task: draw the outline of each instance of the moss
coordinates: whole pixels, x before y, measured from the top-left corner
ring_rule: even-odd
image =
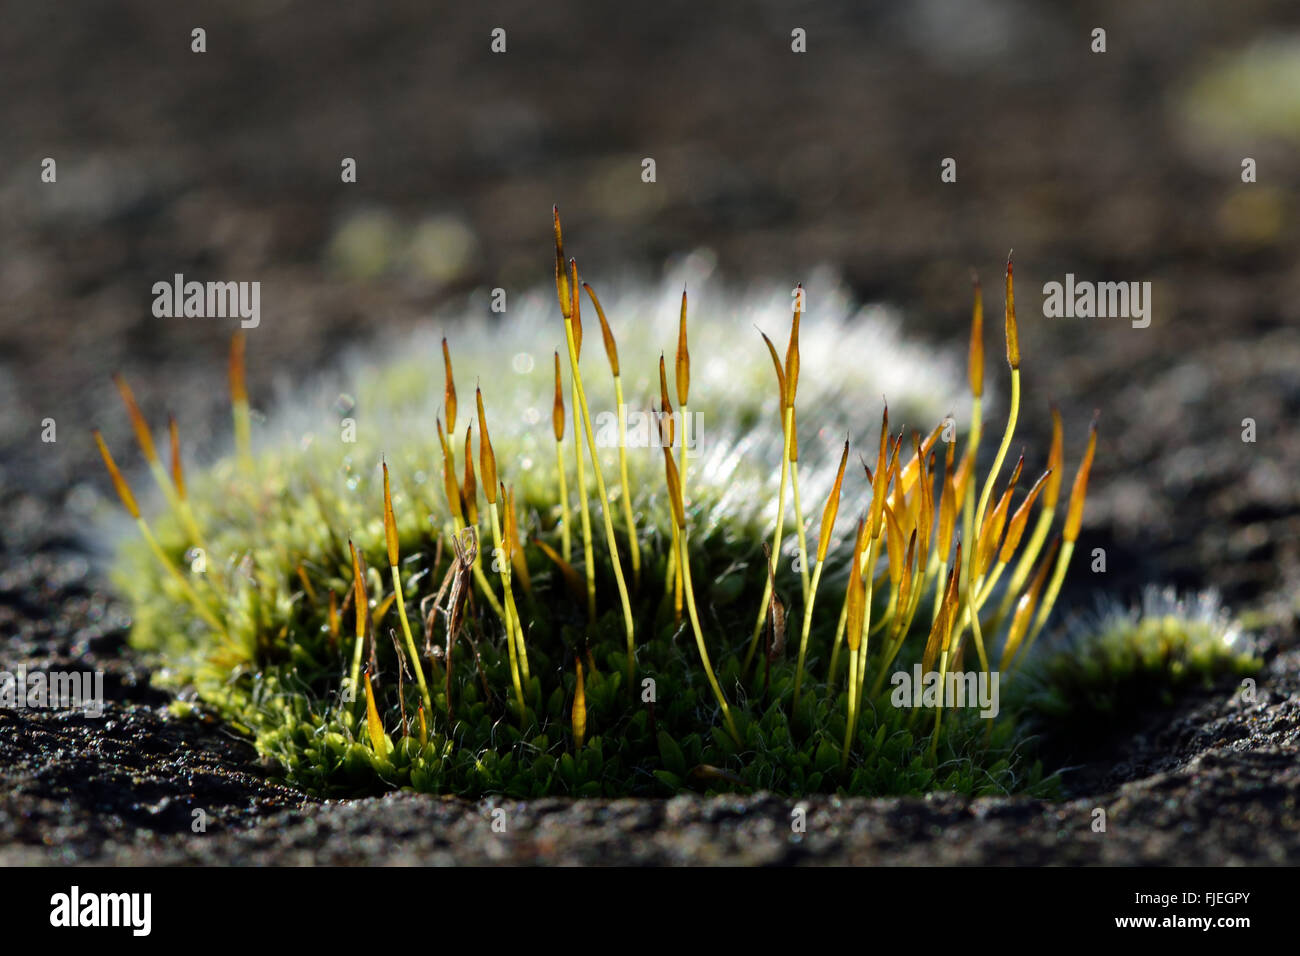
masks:
[[[893,387],[894,412],[938,422],[960,390],[952,361],[912,349],[876,317],[854,320],[831,292],[823,315],[798,332],[804,298],[769,294],[766,305],[729,311],[710,299],[688,328],[686,299],[625,300],[626,324],[600,316],[611,376],[589,355],[573,375],[581,327],[576,264],[564,260],[556,218],[556,285],[564,321],[534,295],[496,325],[468,321],[456,331],[445,361],[440,342],[421,338],[385,362],[354,365],[342,399],[289,402],[249,440],[240,340],[231,353],[236,451],[185,478],[175,441],[170,472],[158,463],[140,413],[122,384],[141,446],[169,506],[140,520],[145,539],[122,544],[113,573],[135,611],[131,642],[159,660],[161,681],[196,688],[199,699],[252,739],[292,784],[320,794],[360,794],[399,788],[477,796],[669,794],[683,789],[872,794],[1056,792],[1027,747],[1021,715],[1005,705],[992,720],[967,707],[896,707],[889,675],[918,666],[941,673],[998,667],[1011,680],[1049,616],[1079,528],[1096,430],[1071,489],[1061,542],[1049,544],[1065,464],[1058,416],[1047,470],[1013,509],[1023,461],[999,480],[998,469],[1015,427],[1020,368],[1008,264],[1006,329],[1013,406],[993,474],[974,473],[984,394],[982,305],[977,291],[968,372],[976,425],[958,457],[955,429],[891,434],[886,410],[879,434],[864,442],[857,396]],[[654,401],[654,357],[677,333],[676,400],[701,418],[698,447],[683,459],[680,422],[674,449],[614,447],[591,438],[623,392],[634,412]],[[1141,665],[1176,686],[1208,660],[1196,651],[1149,659],[1165,624],[1145,620],[1084,654],[1087,668]],[[738,338],[754,318],[777,319],[793,322],[785,354],[743,361]],[[468,428],[457,416],[451,354],[461,380],[481,383],[483,407]],[[1077,675],[1048,661],[1043,672],[1067,709],[1079,702]],[[873,454],[845,477],[844,435]],[[822,511],[815,558],[805,550],[811,501]],[[660,372],[659,410],[672,410],[666,372]],[[457,555],[455,542],[479,551],[476,571]],[[558,480],[583,460],[583,482]],[[841,495],[858,520],[837,521]],[[458,533],[467,514],[477,533]],[[771,536],[776,568],[763,557]]]
[[[1112,607],[1074,622],[1058,643],[1039,656],[1027,669],[1018,705],[1055,734],[1105,732],[1120,728],[1139,712],[1170,707],[1181,694],[1196,690],[1207,691],[1236,682],[1258,672],[1263,663],[1253,653],[1250,641],[1211,591],[1195,596],[1180,596],[1171,589],[1148,588],[1139,608]]]

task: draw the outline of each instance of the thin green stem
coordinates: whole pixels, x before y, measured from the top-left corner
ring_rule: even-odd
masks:
[[[419,656],[409,623],[404,598],[398,565],[390,565],[390,569],[396,596],[399,616],[407,649],[410,656],[424,704],[427,712],[432,714],[433,707],[430,693],[427,686]]]
[[[772,552],[773,558],[779,566],[779,560],[785,511],[785,499],[789,473],[789,457],[791,442],[793,415],[793,406],[788,406],[784,411],[782,464],[779,485],[777,519],[773,539]],[[758,642],[767,617],[768,608],[772,597],[772,575],[764,574],[764,589],[759,613],[742,667],[742,674],[747,673],[758,646]]]

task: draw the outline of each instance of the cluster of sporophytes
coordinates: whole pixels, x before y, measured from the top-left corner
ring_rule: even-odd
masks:
[[[691,344],[700,343],[682,291],[672,374],[659,354],[657,409],[629,408],[614,323],[563,247],[558,212],[554,220],[556,314],[550,422],[492,411],[512,404],[499,370],[483,367],[471,414],[462,418],[449,343],[441,340],[441,370],[425,361],[380,372],[392,417],[357,446],[313,434],[254,447],[244,376],[244,340],[236,337],[229,362],[236,451],[186,483],[175,422],[170,425],[171,466],[166,468],[127,385],[117,380],[141,449],[168,506],[148,523],[98,432],[94,433],[116,489],[144,539],[121,549],[116,578],[133,603],[133,643],[160,655],[167,676],[247,733],[293,784],[321,793],[365,793],[400,787],[462,795],[623,794],[735,788],[885,794],[947,789],[971,793],[1050,788],[1026,751],[1014,712],[988,719],[965,705],[907,706],[891,678],[898,672],[993,675],[1013,683],[1053,610],[1079,534],[1096,441],[1095,420],[1055,534],[1065,471],[1061,420],[1055,411],[1047,466],[1032,482],[1009,456],[1020,410],[1020,360],[1010,260],[1006,268],[1005,351],[1011,381],[1008,417],[987,473],[976,470],[984,433],[984,334],[981,292],[976,282],[968,365],[971,417],[963,443],[950,416],[925,433],[891,430],[887,405],[869,453],[850,463],[850,439],[800,428],[802,287],[795,290],[784,354],[762,333],[771,364],[769,385],[749,388],[749,405],[719,411],[722,432],[696,442]],[[400,419],[400,408],[441,371],[442,389],[435,419]],[[582,365],[584,297],[599,322],[608,369]],[[832,421],[857,411],[831,394],[810,365],[811,412]],[[838,329],[820,362],[861,367],[850,332]],[[710,354],[703,380],[753,379],[731,355]],[[506,327],[479,353],[503,363]],[[822,464],[800,472],[800,437]],[[632,373],[638,392],[650,376]]]

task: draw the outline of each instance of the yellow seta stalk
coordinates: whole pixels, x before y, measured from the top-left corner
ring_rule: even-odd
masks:
[[[843,645],[847,622],[847,613],[848,607],[847,602],[848,594],[846,589],[845,597],[841,604],[841,608],[836,630],[832,642],[832,650],[828,672],[827,685],[828,698],[834,698],[840,652]]]
[[[992,466],[982,489],[974,520],[972,542],[978,542],[982,530],[984,518],[995,483],[1011,443],[1018,418],[1020,398],[1020,355],[1014,301],[1012,260],[1009,255],[1006,270],[1006,295],[1005,318],[1006,353],[1011,373],[1011,394],[1007,425]],[[975,593],[979,586],[975,561],[967,561],[965,593],[968,607],[973,610]],[[989,671],[988,659],[977,615],[971,614],[970,621],[982,670]],[[972,482],[974,474],[974,459],[972,458]]]
[[[406,609],[399,565],[400,556],[395,517],[393,510],[389,476],[386,461],[382,463],[383,476],[384,522],[386,547],[400,621],[406,645],[425,707],[431,714],[433,709],[431,696],[426,683],[420,658],[410,626]]]
[[[616,341],[599,300],[589,284],[583,282],[583,287],[587,293],[596,311],[601,328],[604,345],[611,369],[614,385],[619,434],[619,459],[622,506],[628,536],[633,574],[633,590],[639,592],[641,576],[641,553],[635,520],[632,508],[632,499],[628,474],[627,441],[627,413],[621,377]]]
[[[861,611],[858,662],[854,676],[856,681],[850,684],[850,691],[860,704],[865,678],[865,663],[870,632],[874,586],[874,572],[877,556],[877,541],[884,528],[884,508],[897,459],[897,443],[891,464],[889,455],[888,405],[883,412],[876,471],[873,473],[863,465],[871,485],[872,493],[868,514],[868,536],[863,563],[854,565],[854,571],[862,576],[863,604]],[[900,432],[899,445],[902,437]]]
[[[1095,414],[1090,428],[1087,448],[1079,466],[1072,489],[1065,524],[1062,535],[1063,539],[1050,582],[1037,613],[1032,630],[1026,642],[1024,652],[1026,656],[1050,615],[1056,601],[1080,531],[1090,473],[1095,455],[1097,432],[1097,418]]]
[[[596,613],[596,589],[593,540],[583,447],[581,442],[575,441],[574,449],[575,453],[576,480],[579,496],[579,507],[580,521],[583,543],[588,623],[594,624]],[[581,411],[578,400],[578,387],[575,379],[571,388],[575,434],[579,432]]]
[[[242,331],[236,333],[232,338],[228,374],[232,405],[233,424],[238,461],[241,468],[246,473],[251,473],[253,466],[251,447],[251,434],[250,409],[246,387],[245,360],[245,339]]]
[[[791,401],[792,411],[790,434],[790,474],[799,552],[799,569],[803,601],[809,601],[810,577],[805,522],[801,501],[798,477],[798,445],[797,414],[793,410],[793,394]],[[797,383],[799,367],[799,328],[802,311],[804,292],[801,281],[795,288],[795,306],[791,335],[787,346],[786,363],[787,380],[792,374]]]
[[[687,607],[701,662],[714,695],[721,709],[728,731],[738,746],[742,741],[726,699],[713,670],[701,629],[690,575],[689,556],[689,540],[679,478],[672,454],[671,446],[665,445],[664,452],[668,494],[674,522],[679,530],[676,547],[678,555],[678,563],[683,573]]]
[[[507,489],[502,482],[502,497],[505,503],[504,524],[504,531],[510,554],[514,575],[518,578],[527,598],[532,599],[532,584],[519,531],[518,517],[513,486]]]
[[[1017,550],[1028,522],[1029,513],[1046,483],[1051,480],[1053,472],[1050,467],[1037,481],[1006,525],[1006,534],[999,551],[997,563],[986,577],[977,599],[976,610],[982,608]]]
[[[849,649],[849,671],[846,698],[847,716],[844,742],[841,757],[841,771],[847,768],[855,736],[858,719],[858,671],[861,662],[859,653],[863,629],[863,584],[856,570],[862,557],[866,538],[869,532],[869,521],[863,517],[859,522],[850,569],[846,586],[846,642]]]
[[[575,337],[575,326],[580,322],[577,289],[577,263],[571,258],[569,262],[572,279],[572,285],[565,276],[564,291],[570,292],[570,303],[564,315],[566,338],[570,358],[571,372],[576,388],[581,415],[601,502],[608,502],[609,498],[600,465],[597,445],[579,365],[579,358]],[[635,673],[635,630],[630,600],[619,554],[610,509],[604,506],[601,510],[604,520],[608,548],[622,605],[627,643],[629,692]],[[557,277],[563,273],[561,266],[563,254],[558,210],[554,210],[554,219],[557,256]]]
[[[683,507],[686,507],[688,443],[689,426],[688,421],[689,412],[688,407],[690,363],[687,347],[686,322],[687,312],[687,293],[684,287],[681,302],[678,344],[675,360],[675,384],[681,415],[680,479]],[[675,570],[676,576],[674,604],[676,619],[680,621],[684,578],[683,572],[679,565]]]
[[[673,598],[674,620],[675,626],[680,624],[682,618],[683,600],[683,575],[676,559],[679,531],[675,521],[670,520],[671,535],[671,551],[665,579],[665,599],[671,591]],[[662,352],[659,361],[660,402],[659,433],[662,447],[673,448],[676,432],[673,408],[668,391],[665,360]],[[672,515],[670,504],[670,519]]]
[[[582,407],[579,400],[579,378],[576,367],[581,354],[583,331],[577,297],[576,268],[571,285],[562,256],[562,241],[558,213],[555,209],[554,220],[556,251],[556,275],[557,289],[566,323],[566,338],[570,339],[574,369],[571,375],[571,390],[575,440],[574,448],[576,479],[579,496],[580,521],[584,548],[584,565],[588,619],[589,625],[594,624],[596,613],[596,592],[593,538],[590,515],[590,506],[586,480],[585,459],[581,438],[582,428]]]
[[[880,661],[880,666],[870,694],[873,699],[879,695],[889,669],[902,647],[919,605],[919,599],[924,585],[924,573],[915,560],[917,539],[915,528],[910,537],[897,603],[900,610],[895,619],[892,634],[886,638]]]
[[[526,709],[521,680],[527,665],[523,659],[525,648],[521,622],[514,599],[511,581],[511,565],[508,553],[505,548],[498,504],[498,484],[496,462],[487,425],[481,390],[476,388],[476,400],[480,431],[479,454],[484,495],[488,504],[489,522],[492,535],[494,563],[502,582],[507,624],[507,643],[513,680],[517,694],[520,717],[524,717]]]
[[[1002,672],[1018,669],[1021,659],[1018,655],[1046,580],[1048,571],[1059,549],[1062,537],[1058,534],[1054,538],[1043,558],[1028,589],[1018,599],[1008,632],[999,666]]]
[[[115,488],[117,494],[126,511],[132,517],[151,552],[182,590],[186,599],[205,622],[228,642],[229,635],[224,625],[212,609],[200,597],[189,580],[166,554],[142,515],[132,492],[117,466],[99,430],[93,429],[92,434]]]
[[[803,599],[807,602],[810,596],[810,577],[805,522],[802,510],[798,476],[797,441],[797,420],[792,428],[792,459],[790,463],[793,498],[799,553],[799,569]]]
[[[783,429],[784,435],[781,473],[779,486],[777,519],[773,536],[774,544],[772,548],[773,560],[779,560],[785,513],[785,499],[789,473],[789,462],[788,458],[793,412],[792,408],[786,408],[783,416],[784,422]],[[767,619],[767,612],[772,596],[770,577],[765,577],[763,594],[760,604],[760,613],[757,619],[742,668],[742,673],[747,673],[758,645],[758,638]]]
[[[1059,409],[1053,404],[1050,409],[1053,422],[1052,435],[1047,467],[1050,474],[1043,488],[1041,510],[1033,532],[1015,567],[1004,596],[991,621],[990,628],[995,630],[1005,618],[1021,591],[1045,542],[1053,521],[1064,474],[1063,445],[1063,429]]]
[[[836,520],[850,442],[846,439],[836,478],[823,509],[816,562],[804,611],[796,668],[792,707],[793,713],[798,707],[815,600]]]
[[[169,415],[169,439],[171,466],[171,481],[179,506],[179,514],[182,522],[187,528],[194,546],[202,547],[201,535],[194,517],[187,495],[177,422],[174,416]]]
[[[983,427],[984,360],[982,287],[977,275],[972,272],[973,300],[971,331],[968,359],[968,377],[972,396],[970,429],[960,477],[955,489],[962,503],[962,538],[968,542],[976,540],[975,521],[975,499],[968,489],[974,484]],[[943,591],[946,587],[943,576],[936,573],[936,593],[934,605],[934,617],[938,615]],[[961,581],[962,594],[967,590],[967,581]],[[945,554],[939,557],[941,562],[948,558]],[[968,568],[963,568],[963,575],[968,574]]]
[[[136,402],[131,389],[122,375],[116,374],[112,377],[127,410],[135,437],[155,482],[167,501],[169,506],[179,519],[192,546],[201,547],[201,535],[183,492],[183,480],[179,472],[179,450],[174,419],[169,423],[173,461],[173,476],[169,476],[157,453],[150,428]],[[181,481],[179,490],[175,481]]]
[[[368,630],[369,605],[360,558],[353,542],[349,539],[349,548],[351,556],[353,575],[353,603],[354,607],[355,635],[348,687],[352,694],[352,702],[355,703],[360,677],[360,670],[365,640]]]
[[[531,582],[529,577],[522,547],[519,540],[513,488],[507,489],[503,482],[499,482],[499,501],[504,509],[501,519],[506,562],[511,566],[511,583],[517,577],[526,595],[531,595]],[[521,614],[516,611],[515,618],[522,677],[526,683],[530,678],[530,668]]]
[[[936,652],[939,659],[938,684],[943,687],[954,642],[953,621],[958,603],[962,564],[962,542],[958,540],[955,548],[953,564],[947,579],[947,588],[940,612],[934,623],[923,659],[923,672],[928,674],[933,665]],[[930,751],[932,760],[936,753],[944,707],[938,706],[936,712]]]
[[[437,424],[444,457],[444,490],[455,531],[458,536],[470,523],[466,521],[466,502],[455,475],[451,449],[445,438],[440,419]],[[471,566],[471,574],[480,594],[486,600],[496,617],[505,625],[506,621],[505,611],[496,597],[482,569],[477,552]],[[472,457],[466,453],[466,474],[472,479]],[[465,487],[471,498],[477,494],[473,481],[467,481]],[[467,450],[470,446],[470,430],[467,426]],[[477,536],[477,520],[472,525]]]
[[[789,478],[791,444],[794,428],[794,405],[797,389],[799,363],[797,334],[800,315],[799,304],[797,300],[793,316],[791,332],[784,368],[771,341],[764,333],[760,333],[768,349],[776,373],[782,418],[783,441],[776,521],[771,549],[773,560],[779,564],[784,526],[786,494]],[[772,597],[772,575],[765,574],[763,596],[760,603],[760,610],[742,667],[742,674],[747,673],[758,646],[758,640],[767,619],[768,608]]]
[[[863,580],[863,605],[859,646],[859,663],[856,673],[856,683],[853,688],[853,692],[857,699],[860,709],[865,679],[865,666],[869,643],[873,594],[874,590],[874,577],[869,571]],[[867,543],[866,558],[869,568],[873,568],[876,557],[876,539],[873,535]]]

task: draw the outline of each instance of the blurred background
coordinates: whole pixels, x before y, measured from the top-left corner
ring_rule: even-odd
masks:
[[[254,402],[268,399],[270,382],[328,367],[342,346],[419,323],[496,285],[517,291],[550,281],[550,205],[564,211],[567,244],[592,276],[636,269],[653,278],[672,257],[707,247],[729,281],[801,279],[823,262],[838,269],[861,299],[900,306],[912,335],[939,348],[965,349],[972,266],[988,289],[990,370],[1005,395],[1000,332],[1002,262],[1014,246],[1026,377],[1022,434],[1036,463],[1046,450],[1049,399],[1061,403],[1071,475],[1093,410],[1101,409],[1101,439],[1082,547],[1108,549],[1108,578],[1075,574],[1075,588],[1127,597],[1146,581],[1221,587],[1233,601],[1271,620],[1293,620],[1300,591],[1300,244],[1295,225],[1300,174],[1300,6],[1289,0],[1034,2],[1027,0],[911,0],[907,2],[387,3],[380,5],[270,0],[253,3],[6,3],[0,18],[0,473],[5,564],[40,550],[75,550],[96,495],[107,487],[87,432],[101,423],[115,448],[131,447],[109,375],[122,369],[154,419],[174,409],[192,436],[227,428],[224,353],[234,322],[153,318],[151,284],[172,277],[262,282],[262,322],[249,343]],[[1041,286],[1070,272],[1082,279],[1153,283],[1153,324],[1042,317]],[[342,158],[357,160],[357,183],[340,182]],[[57,184],[40,182],[44,157],[57,160]],[[58,443],[40,442],[44,418],[57,420]],[[193,28],[206,30],[206,54],[190,52]],[[956,183],[940,182],[943,159],[956,159]],[[1245,157],[1257,161],[1257,183],[1241,182]],[[656,183],[641,183],[644,157],[656,160]],[[1240,440],[1245,417],[1257,421],[1257,442]],[[794,29],[806,30],[806,53],[791,52]],[[505,30],[506,53],[490,51],[496,27]],[[1105,53],[1092,53],[1094,28],[1105,29]]]

